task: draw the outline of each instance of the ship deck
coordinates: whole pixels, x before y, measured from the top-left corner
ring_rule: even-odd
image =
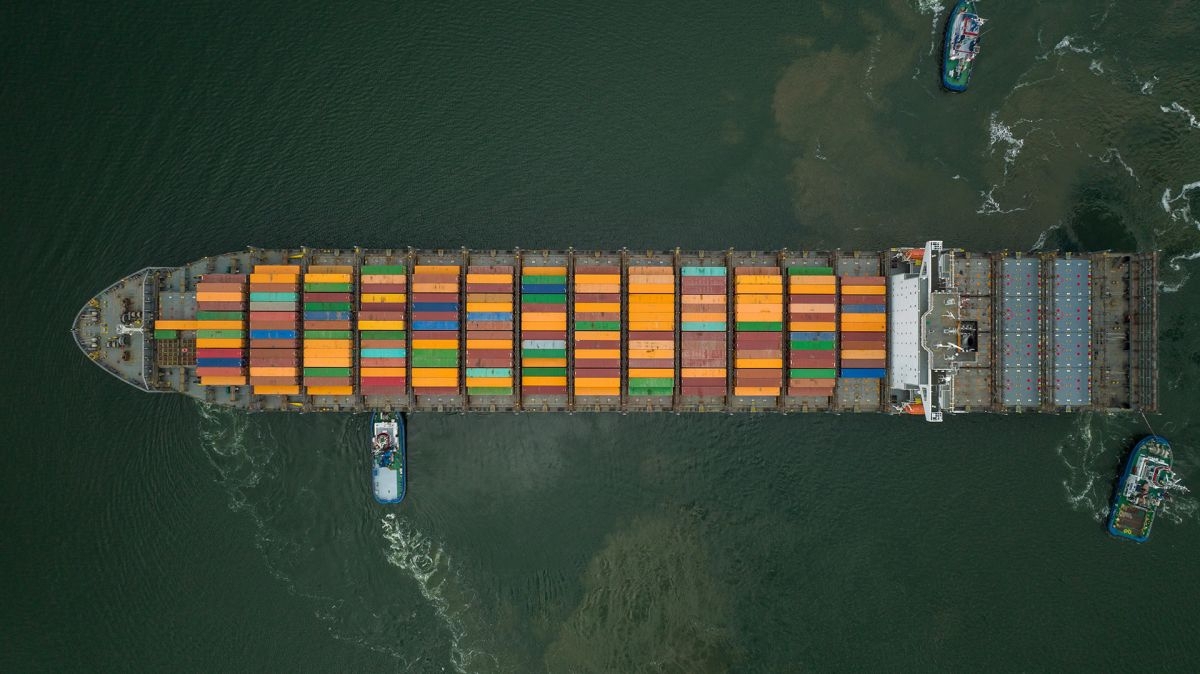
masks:
[[[582,412],[899,412],[907,393],[889,388],[888,378],[835,378],[832,395],[788,395],[786,385],[775,395],[734,395],[734,277],[738,267],[782,268],[810,266],[833,269],[843,287],[847,277],[880,277],[902,272],[895,251],[530,251],[497,251],[385,249],[253,249],[208,257],[177,267],[149,267],[128,276],[100,292],[81,310],[71,328],[77,343],[90,360],[112,375],[146,392],[179,392],[207,403],[253,410],[334,411],[534,412],[539,411]],[[522,269],[540,266],[567,267],[567,389],[563,394],[524,392],[522,385],[520,283],[512,290],[514,355],[511,395],[467,395],[464,358],[458,358],[458,391],[421,394],[406,384],[405,393],[361,395],[356,388],[347,395],[257,394],[251,385],[204,386],[196,372],[197,337],[185,330],[169,338],[155,338],[155,321],[191,318],[197,313],[196,283],[207,274],[250,274],[258,265],[333,266],[353,267],[355,280],[364,265],[403,265],[411,280],[413,266],[500,265],[513,267],[518,280]],[[1157,406],[1157,283],[1155,254],[1097,253],[1071,255],[955,252],[948,282],[934,294],[936,329],[950,335],[962,321],[971,325],[970,353],[930,353],[935,365],[953,370],[949,412],[1069,412],[1079,410],[1155,410]],[[676,278],[674,395],[629,396],[627,269],[631,266],[663,266]],[[680,268],[718,264],[728,269],[726,382],[723,395],[684,396],[681,391]],[[621,396],[574,395],[574,276],[592,266],[621,268]],[[784,300],[783,377],[788,377],[787,304]],[[459,321],[459,353],[465,353],[466,321]],[[353,329],[352,352],[358,354],[359,331]],[[465,284],[459,284],[460,306],[466,306]],[[886,368],[892,368],[892,353],[887,353]],[[358,359],[351,365],[357,382]]]

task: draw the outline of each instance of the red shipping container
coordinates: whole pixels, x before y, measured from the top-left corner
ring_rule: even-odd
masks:
[[[360,367],[395,367],[402,368],[406,366],[407,358],[362,358],[360,362]]]
[[[397,310],[382,311],[378,310],[360,311],[358,314],[358,320],[404,320],[405,316],[405,311],[401,309]]]
[[[723,387],[727,384],[725,378],[719,377],[685,377],[681,378],[684,386],[696,386],[719,387]]]
[[[202,281],[196,285],[197,292],[240,292],[245,289],[245,285],[241,283],[209,282]]]
[[[521,313],[566,313],[566,304],[523,303],[521,309]]]
[[[514,327],[514,321],[487,321],[467,320],[466,324],[467,330],[507,330],[511,331]]]
[[[566,330],[522,330],[519,337],[524,340],[566,340]]]
[[[692,357],[685,356],[681,361],[681,367],[686,368],[717,368],[726,367],[727,363],[724,357],[710,357],[706,358]]]
[[[211,273],[207,273],[200,276],[201,281],[222,282],[239,282],[243,283],[247,280],[247,276],[243,274]]]
[[[214,311],[244,311],[246,307],[245,302],[235,301],[205,301],[196,303],[199,310]]]
[[[297,377],[279,376],[250,376],[249,383],[253,385],[285,385],[298,383]]]
[[[459,335],[458,331],[432,330],[416,330],[411,333],[413,339],[424,339],[457,340]]]
[[[794,351],[789,354],[789,367],[794,368],[831,368],[836,367],[837,361],[836,355],[832,352],[800,352]],[[819,354],[814,356],[807,354]]]
[[[412,311],[412,321],[458,321],[461,315],[457,312],[446,312]]]
[[[468,356],[465,362],[465,367],[494,368],[512,368],[514,364],[512,358],[499,358],[495,357],[475,358]]]
[[[198,367],[195,372],[201,376],[237,376],[243,374],[242,368],[238,367]]]
[[[573,300],[577,303],[589,302],[591,303],[610,302],[620,302],[620,294],[604,293],[576,293]]]
[[[875,276],[841,276],[839,280],[843,286],[869,286],[876,285],[880,286],[885,285],[885,277]]]
[[[873,369],[886,367],[886,359],[848,359],[843,357],[841,364],[841,368],[866,368]]]
[[[512,339],[513,335],[510,331],[492,330],[486,330],[482,329],[474,330],[467,330],[467,339],[483,339],[487,340],[504,339]]]
[[[620,321],[620,312],[577,312],[573,315],[576,322],[587,321]]]
[[[353,296],[349,293],[327,292],[304,292],[304,302],[350,302]]]
[[[587,367],[589,368],[577,368],[574,371],[574,377],[579,378],[619,377],[619,370]]]
[[[456,387],[427,387],[414,386],[413,389],[415,394],[420,395],[455,395],[460,393],[460,390]]]
[[[268,348],[291,349],[297,348],[297,340],[293,339],[255,339],[250,341],[255,348]]]
[[[787,390],[787,395],[794,397],[829,397],[833,395],[834,391],[833,387],[795,387],[789,386]]]
[[[413,283],[456,283],[460,278],[460,273],[448,272],[417,272],[421,271],[415,268],[412,277]]]
[[[687,396],[710,397],[717,397],[724,398],[726,394],[726,389],[724,386],[718,387],[712,387],[690,386],[686,385],[682,387],[682,395]]]
[[[619,266],[611,265],[593,265],[585,263],[582,265],[578,259],[576,261],[575,274],[619,274],[621,270]],[[582,255],[586,255],[586,253],[577,253],[577,256]],[[632,261],[630,264],[633,265]]]
[[[841,349],[846,350],[885,349],[887,342],[886,333],[869,333],[847,332],[841,334]]]
[[[585,366],[589,368],[594,368],[615,370],[619,370],[621,363],[620,358],[604,359],[592,359],[588,358],[584,359],[579,359],[579,352],[576,352],[576,357],[574,361],[575,366]]]
[[[201,359],[208,358],[239,358],[243,356],[243,350],[239,348],[198,348],[196,351],[196,357]]]
[[[886,305],[886,296],[882,295],[850,295],[845,294],[841,295],[841,304],[859,304],[882,305]]]
[[[674,363],[673,359],[653,359],[631,358],[628,361],[628,368],[664,368],[669,369],[674,367]]]
[[[350,321],[330,320],[305,320],[303,326],[305,330],[336,330],[343,331],[350,330],[351,325]]]
[[[392,311],[404,311],[406,304],[402,301],[393,303],[367,302],[360,303],[359,309],[363,311],[377,310]]]
[[[360,289],[360,294],[373,293],[404,294],[407,290],[407,283],[363,283]]]
[[[836,314],[832,313],[823,313],[819,314],[815,313],[809,313],[789,312],[789,320],[794,321],[820,321],[831,322],[836,320]]]
[[[403,339],[362,339],[360,342],[360,348],[364,349],[369,348],[406,348],[407,341]]]
[[[364,385],[381,386],[404,386],[407,378],[403,376],[391,377],[370,376],[368,377],[362,377],[361,380]]]
[[[833,295],[821,295],[798,293],[789,294],[789,299],[790,303],[820,304],[836,305],[836,297]]]
[[[521,390],[524,395],[566,395],[566,386],[554,386],[536,385],[534,386],[522,386]]]
[[[446,302],[457,302],[459,298],[458,293],[442,293],[414,292],[411,296],[411,301],[415,303],[418,302],[435,302],[439,303]]]

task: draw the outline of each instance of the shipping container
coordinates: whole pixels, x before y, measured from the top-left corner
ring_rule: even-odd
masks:
[[[590,257],[577,257],[572,287],[574,305],[573,324],[574,331],[573,362],[574,395],[577,405],[602,405],[615,410],[619,405],[621,378],[621,350],[622,286],[620,259],[616,253]]]

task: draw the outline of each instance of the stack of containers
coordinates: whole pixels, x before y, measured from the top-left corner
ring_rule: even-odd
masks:
[[[466,283],[466,383],[468,395],[513,395],[513,348],[514,344],[513,267],[473,265],[468,267]]]
[[[782,348],[783,309],[782,302],[782,277],[778,267],[736,267],[735,272],[735,396],[779,396],[782,388],[783,353]]]
[[[672,268],[663,266],[632,266],[627,269],[629,274],[628,337],[627,353],[628,363],[628,395],[633,396],[672,396],[674,391],[674,374],[675,352],[674,345],[675,277]]]
[[[789,328],[790,336],[788,396],[833,396],[837,373],[836,331],[837,325],[837,309],[836,280],[832,267],[789,266]]]
[[[686,396],[725,396],[727,379],[727,297],[726,270],[725,266],[683,266],[681,270],[681,337],[682,357],[681,364],[682,394]]]
[[[352,365],[351,298],[351,284],[353,268],[348,266],[310,266],[304,277],[304,313],[303,370],[305,390],[311,395],[353,395]]]
[[[574,346],[574,392],[576,396],[603,396],[620,397],[621,364],[620,352],[621,336],[621,280],[619,266],[579,266],[577,262],[574,284],[574,317],[575,321]]]
[[[298,372],[298,307],[300,267],[292,265],[256,265],[250,277],[250,341],[249,380],[255,394],[271,394],[294,395],[300,392]]]
[[[245,362],[245,306],[247,277],[243,274],[208,274],[203,276],[197,285],[196,342],[197,371],[202,385],[211,386],[245,385],[246,381]]]
[[[863,379],[884,378],[886,373],[886,289],[884,277],[842,276],[841,281],[841,377]]]
[[[405,265],[367,264],[360,268],[358,327],[360,332],[359,357],[360,395],[402,396],[407,394],[407,336],[406,332],[407,270]]]
[[[567,394],[566,321],[566,278],[567,270],[565,266],[546,266],[542,267],[524,267],[522,271],[521,292],[522,388],[523,394]]]
[[[413,270],[412,338],[412,384],[414,392],[419,395],[459,394],[460,283],[461,269],[459,265],[418,265]]]

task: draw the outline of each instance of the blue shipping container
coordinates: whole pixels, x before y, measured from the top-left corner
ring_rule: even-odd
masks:
[[[428,330],[432,331],[445,330],[459,330],[458,321],[428,321],[414,320],[412,323],[412,330]]]
[[[880,379],[885,377],[885,370],[881,368],[879,369],[842,369],[839,376],[842,378],[853,379]]]
[[[250,335],[251,339],[295,339],[297,335],[296,330],[251,330]]]
[[[240,367],[243,361],[239,358],[201,358],[197,360],[197,367]]]

